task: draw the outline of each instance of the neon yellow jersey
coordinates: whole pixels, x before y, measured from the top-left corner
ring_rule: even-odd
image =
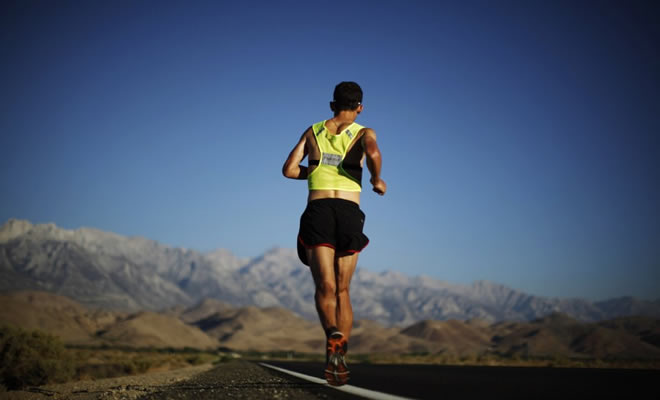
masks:
[[[325,120],[312,125],[312,126],[317,145],[321,153],[321,158],[318,165],[307,177],[309,190],[338,190],[356,192],[361,192],[361,173],[362,169],[358,161],[345,164],[346,153],[351,148],[351,144],[357,139],[358,134],[364,127],[354,122],[340,133],[336,134],[329,133],[325,126]]]

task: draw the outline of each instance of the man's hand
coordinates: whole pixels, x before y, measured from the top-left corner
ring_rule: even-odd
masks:
[[[371,177],[370,181],[373,186],[373,191],[380,195],[384,195],[387,189],[387,186],[384,180],[377,178]]]

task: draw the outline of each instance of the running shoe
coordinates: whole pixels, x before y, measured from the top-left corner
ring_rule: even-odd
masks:
[[[346,384],[349,379],[349,371],[345,360],[348,344],[344,336],[339,332],[335,332],[329,336],[327,340],[325,377],[328,384],[335,386],[340,386]]]

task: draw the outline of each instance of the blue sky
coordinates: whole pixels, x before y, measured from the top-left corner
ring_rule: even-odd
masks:
[[[384,160],[382,176],[390,188],[385,198],[364,190],[361,206],[367,214],[365,231],[371,240],[358,265],[376,271],[387,269],[459,283],[487,279],[538,295],[601,299],[625,295],[660,298],[660,100],[659,11],[651,2],[486,2],[361,1],[354,2],[280,1],[213,2],[113,1],[3,1],[0,28],[2,42],[0,144],[0,221],[18,217],[36,223],[52,222],[69,229],[86,226],[203,251],[224,247],[243,257],[253,257],[272,247],[294,247],[298,221],[306,200],[306,183],[282,178],[281,165],[302,131],[312,123],[331,116],[328,105],[335,83],[353,79],[363,87],[365,109],[357,121],[376,130]]]

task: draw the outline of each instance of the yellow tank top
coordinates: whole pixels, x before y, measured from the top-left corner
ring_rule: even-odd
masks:
[[[308,176],[308,186],[309,190],[338,190],[356,192],[361,192],[361,166],[351,165],[350,168],[344,165],[344,160],[351,145],[357,138],[358,134],[364,127],[354,122],[340,133],[336,134],[329,133],[325,126],[325,120],[312,125],[312,126],[317,145],[321,153],[321,158],[318,165]],[[349,168],[352,173],[346,172]]]

